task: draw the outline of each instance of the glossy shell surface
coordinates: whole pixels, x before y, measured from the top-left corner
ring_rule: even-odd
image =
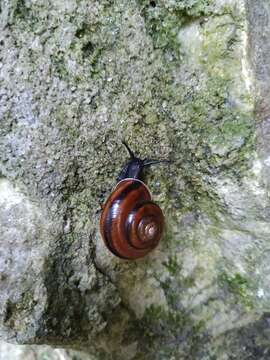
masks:
[[[164,229],[164,217],[162,211],[159,206],[152,201],[150,193],[148,189],[142,181],[136,179],[128,178],[119,182],[104,205],[100,221],[100,231],[105,244],[110,251],[117,256],[124,259],[137,259],[145,256],[158,245]]]

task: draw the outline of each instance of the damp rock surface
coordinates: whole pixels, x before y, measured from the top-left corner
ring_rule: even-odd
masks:
[[[4,0],[0,4],[0,337],[5,341],[18,344],[40,344],[84,351],[93,359],[127,360],[192,359],[267,359],[270,355],[269,341],[270,277],[269,218],[270,114],[269,103],[270,63],[269,59],[270,7],[268,0],[154,0],[98,0],[45,1],[41,0]],[[165,235],[157,249],[144,259],[129,262],[115,258],[105,247],[98,232],[101,207],[115,185],[117,177],[128,156],[120,142],[123,138],[140,157],[171,159],[170,165],[148,168],[145,178],[154,199],[163,209],[166,221]]]

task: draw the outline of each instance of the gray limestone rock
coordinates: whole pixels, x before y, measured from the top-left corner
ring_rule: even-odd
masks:
[[[266,0],[130,0],[56,0],[1,0],[0,5],[0,333],[2,340],[19,344],[41,344],[83,350],[98,359],[126,360],[193,359],[268,359],[270,355],[269,341],[270,277],[269,217],[270,117],[269,101],[270,67],[270,3]],[[103,244],[99,232],[101,205],[109,194],[127,157],[121,142],[123,137],[140,157],[172,159],[171,166],[153,168],[146,173],[146,181],[155,199],[164,211],[166,222],[165,236],[158,248],[145,258],[137,261],[123,261],[110,254]]]
[[[48,346],[21,345],[17,345],[9,344],[4,342],[0,342],[0,360],[92,360],[94,359],[90,356],[88,354],[76,351],[61,349],[54,349]]]

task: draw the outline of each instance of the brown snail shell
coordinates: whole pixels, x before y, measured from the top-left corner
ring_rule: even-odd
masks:
[[[114,190],[104,205],[100,221],[100,231],[105,244],[110,251],[117,256],[124,259],[135,259],[143,257],[157,246],[161,238],[164,228],[164,217],[162,211],[159,206],[152,201],[150,193],[147,187],[141,180],[133,178],[125,178],[116,185]]]

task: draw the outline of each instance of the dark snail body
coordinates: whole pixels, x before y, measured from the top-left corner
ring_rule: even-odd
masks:
[[[151,196],[149,191],[145,184],[140,180],[143,168],[146,166],[158,162],[153,160],[142,160],[135,157],[127,146],[132,158],[123,169],[118,179],[120,180],[104,205],[100,221],[100,231],[105,244],[110,251],[117,256],[124,259],[137,259],[145,256],[158,245],[164,229],[164,217],[160,207],[151,200]]]

